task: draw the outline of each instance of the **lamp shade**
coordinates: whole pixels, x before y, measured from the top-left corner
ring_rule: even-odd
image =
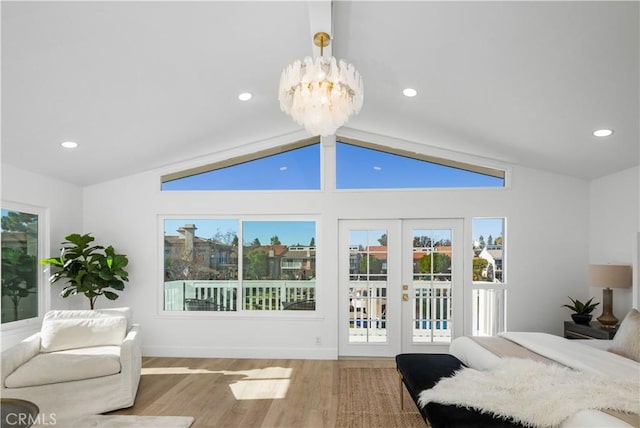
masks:
[[[631,286],[632,282],[632,271],[631,266],[625,265],[589,265],[589,274],[590,286],[604,288],[627,288]]]

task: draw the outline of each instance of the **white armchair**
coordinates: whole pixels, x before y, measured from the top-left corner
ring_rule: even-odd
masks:
[[[36,404],[43,415],[54,414],[56,418],[70,418],[101,413],[133,406],[141,373],[141,342],[138,324],[131,324],[131,312],[129,308],[100,310],[51,311],[44,315],[42,330],[3,352],[1,362],[2,366],[0,396],[4,398],[14,398],[27,400]]]

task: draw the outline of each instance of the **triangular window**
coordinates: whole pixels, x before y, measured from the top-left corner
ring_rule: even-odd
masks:
[[[336,142],[336,189],[389,189],[412,188],[459,188],[482,187],[505,187],[505,172],[501,170],[433,157],[385,147],[367,143],[354,143]]]
[[[313,142],[306,141],[253,154],[199,167],[162,177],[162,191],[206,190],[320,190],[320,143],[315,139]]]

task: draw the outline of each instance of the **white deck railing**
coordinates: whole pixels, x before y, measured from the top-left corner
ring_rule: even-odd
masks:
[[[451,282],[413,281],[414,299],[412,306],[412,327],[413,341],[418,343],[445,342],[451,340]],[[364,284],[359,281],[352,281],[350,284],[352,291],[350,306],[354,307],[350,312],[349,326],[350,342],[379,342],[386,341],[386,298],[387,292],[386,283],[374,281]]]
[[[210,303],[210,310],[219,311],[237,311],[239,304],[243,305],[243,309],[250,310],[282,310],[287,303],[305,300],[315,300],[315,280],[297,281],[293,280],[289,281],[246,280],[242,282],[243,290],[240,304],[237,294],[237,281],[229,280],[189,280],[187,281],[170,281],[164,283],[164,309],[168,311],[181,311],[188,310],[187,305],[190,299],[196,299]]]
[[[412,325],[414,342],[442,342],[451,340],[451,286],[449,282],[435,282],[432,287],[428,281],[414,281],[415,299],[412,309]],[[350,283],[352,289],[361,291],[359,296],[355,291],[350,304],[354,309],[349,313],[350,335],[354,341],[384,341],[386,337],[386,288],[382,282],[370,282],[368,287],[361,282],[355,281]],[[205,300],[213,304],[209,310],[224,311],[238,311],[237,281],[225,280],[197,281],[165,281],[164,292],[165,311],[187,311],[185,299]],[[307,300],[316,300],[315,280],[305,281],[243,281],[243,295],[240,300],[246,310],[282,310],[286,303]],[[473,335],[493,335],[504,329],[500,316],[504,302],[504,289],[473,289]]]
[[[502,288],[479,288],[473,290],[473,304],[472,308],[473,332],[473,336],[493,336],[505,330],[505,324],[504,319],[506,300],[506,290]]]

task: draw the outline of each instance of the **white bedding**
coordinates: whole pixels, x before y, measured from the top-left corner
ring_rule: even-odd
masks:
[[[608,351],[587,345],[583,342],[577,342],[557,336],[544,333],[524,332],[506,332],[499,335],[528,349],[566,366],[582,371],[626,379],[636,379],[640,386],[640,363]]]
[[[503,333],[501,336],[559,363],[579,370],[612,376],[637,379],[640,386],[640,363],[606,351],[601,346],[591,346],[583,341],[569,340],[564,338],[543,333]],[[450,346],[449,352],[468,366],[476,369],[485,370],[495,367],[501,359],[469,337],[461,337],[455,339]],[[632,427],[628,423],[603,412],[592,410],[585,410],[577,413],[562,424],[562,428],[587,427]]]

